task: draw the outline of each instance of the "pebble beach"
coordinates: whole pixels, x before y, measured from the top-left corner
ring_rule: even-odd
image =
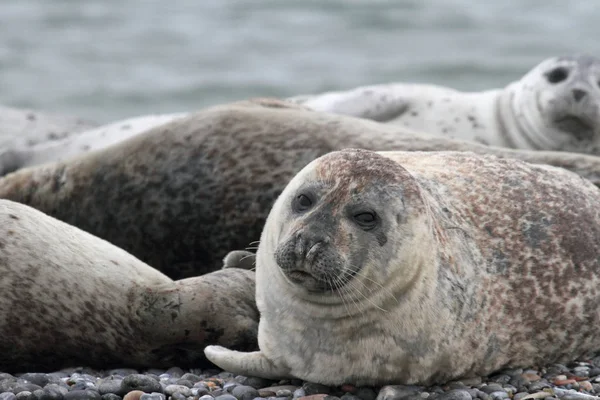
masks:
[[[566,365],[552,364],[540,369],[519,369],[505,370],[484,378],[472,378],[450,382],[440,386],[391,385],[380,387],[357,387],[350,385],[331,387],[299,380],[288,380],[274,381],[253,377],[237,376],[231,373],[214,369],[206,370],[195,369],[185,370],[175,367],[165,370],[151,369],[144,371],[129,369],[118,369],[99,371],[83,367],[67,369],[51,373],[28,373],[13,375],[0,372],[0,400],[214,400],[252,400],[256,399],[281,400],[443,400],[527,400],[532,399],[597,400],[600,393],[600,356],[590,360],[573,362]]]

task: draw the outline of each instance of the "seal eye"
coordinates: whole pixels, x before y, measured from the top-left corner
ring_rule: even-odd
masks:
[[[293,202],[292,207],[295,212],[302,212],[306,211],[312,207],[313,203],[312,199],[308,196],[304,194],[298,194],[300,195],[296,196]]]
[[[547,79],[550,83],[555,84],[563,81],[567,79],[569,72],[566,68],[562,67],[557,67],[546,74]]]
[[[377,223],[377,215],[373,212],[361,212],[353,215],[353,220],[360,226],[364,229],[367,230],[373,229]]]

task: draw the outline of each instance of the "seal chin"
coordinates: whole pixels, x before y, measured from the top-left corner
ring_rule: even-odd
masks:
[[[570,114],[571,115],[564,115],[559,117],[554,120],[554,125],[562,131],[567,133],[579,141],[590,141],[594,139],[595,135],[594,122],[586,118]]]
[[[309,273],[304,270],[284,270],[284,273],[289,280],[294,284],[304,287],[306,289],[310,292],[317,292],[321,293],[334,291],[334,287],[327,279],[323,279],[319,277]]]

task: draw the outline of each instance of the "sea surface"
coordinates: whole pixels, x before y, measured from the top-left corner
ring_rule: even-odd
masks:
[[[76,0],[0,0],[0,104],[62,113],[105,122],[137,115],[192,110],[215,104],[258,96],[287,96],[350,88],[361,85],[398,81],[435,83],[463,90],[483,90],[503,86],[521,76],[546,57],[586,52],[600,57],[600,3],[595,0],[398,0]]]

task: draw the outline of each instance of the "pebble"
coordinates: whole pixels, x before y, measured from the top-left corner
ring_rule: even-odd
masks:
[[[135,390],[139,390],[143,392],[149,393],[156,392],[163,392],[162,387],[159,382],[152,378],[141,374],[131,374],[124,378],[121,384],[121,390],[126,393]]]
[[[492,400],[502,400],[507,399],[510,397],[508,393],[504,391],[496,391],[489,394]]]
[[[292,397],[293,393],[289,390],[285,389],[281,389],[276,392],[276,396],[280,398],[285,398]]]
[[[366,387],[362,387],[357,389],[353,394],[363,400],[376,400],[377,396],[377,392],[375,392],[372,388]]]
[[[301,388],[297,389],[293,392],[293,398],[296,399],[301,398],[306,396],[306,392]]]
[[[313,394],[315,395],[310,395],[302,397],[299,397],[298,400],[323,400],[327,398],[328,400],[332,397],[325,394]]]
[[[49,379],[47,375],[43,373],[25,373],[18,378],[37,385],[41,387],[43,387],[49,383]]]
[[[16,397],[14,393],[10,392],[3,392],[5,393],[0,393],[0,400],[16,400]]]
[[[63,396],[64,400],[101,400],[101,394],[95,390],[84,389],[86,390],[73,390],[68,392]]]
[[[32,398],[32,393],[28,391],[22,391],[16,394],[16,399],[19,400],[28,400]]]
[[[419,392],[421,388],[417,386],[391,385],[383,387],[379,392],[375,400],[398,400],[406,396],[414,394]]]
[[[127,392],[122,389],[122,383],[123,379],[118,376],[120,375],[114,375],[100,380],[97,386],[98,390],[101,395],[111,393],[119,395],[123,395]]]
[[[108,393],[101,396],[102,400],[122,400],[122,397],[112,393]]]
[[[38,392],[37,389],[34,393],[38,400],[62,400],[65,394],[70,390],[57,384],[48,384],[41,390],[42,394],[38,397],[36,393]]]
[[[440,395],[436,399],[443,400],[472,400],[472,398],[470,394],[465,390],[459,389],[457,390],[452,390]]]
[[[304,390],[307,396],[309,396],[315,394],[330,394],[331,392],[331,387],[320,384],[308,382],[305,382],[302,387]]]
[[[231,394],[238,400],[251,400],[257,397],[260,397],[259,391],[251,386],[240,385],[233,388]]]
[[[169,396],[173,396],[175,393],[179,393],[186,397],[190,396],[192,395],[191,390],[189,387],[181,385],[169,385],[165,388],[164,393]]]
[[[233,395],[229,394],[225,394],[215,397],[215,400],[238,400]]]
[[[198,398],[200,399],[197,400],[212,400],[214,399],[213,396],[208,395],[204,395]]]

